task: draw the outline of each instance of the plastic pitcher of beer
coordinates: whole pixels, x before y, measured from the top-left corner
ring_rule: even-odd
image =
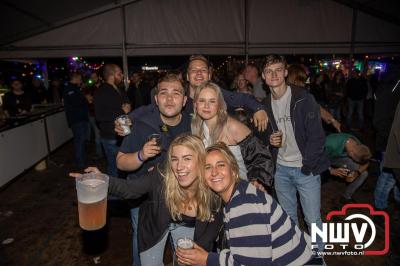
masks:
[[[80,178],[76,178],[76,184],[78,203],[78,207],[79,223],[81,228],[85,230],[91,231],[100,229],[105,226],[106,222],[107,199],[109,179],[107,175],[99,173],[91,173],[87,174],[83,174]]]

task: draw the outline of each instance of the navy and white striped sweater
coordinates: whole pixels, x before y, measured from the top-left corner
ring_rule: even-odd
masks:
[[[237,186],[230,200],[224,208],[224,215],[225,231],[230,249],[224,249],[219,254],[215,253],[209,253],[207,261],[207,265],[303,265],[310,259],[312,254],[310,241],[310,237],[299,229],[283,210],[279,204],[267,194],[257,189],[252,184],[242,180]]]

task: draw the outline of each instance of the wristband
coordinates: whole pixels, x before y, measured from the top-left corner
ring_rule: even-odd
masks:
[[[140,155],[141,150],[139,150],[137,154],[137,157],[140,162],[144,162],[145,160],[142,159]]]

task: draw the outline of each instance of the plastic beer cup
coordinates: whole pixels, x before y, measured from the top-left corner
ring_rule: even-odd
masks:
[[[279,137],[280,139],[279,145],[276,147],[283,147],[283,132],[280,130],[277,131],[274,131],[272,134],[275,136]]]
[[[187,237],[183,237],[185,238],[178,238],[177,241],[177,247],[184,249],[192,249],[194,247],[193,240]]]

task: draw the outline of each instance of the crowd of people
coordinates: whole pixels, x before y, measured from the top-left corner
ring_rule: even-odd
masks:
[[[229,90],[224,81],[213,77],[213,67],[205,56],[195,55],[189,57],[185,72],[170,72],[156,80],[144,80],[139,73],[132,74],[129,90],[121,89],[123,74],[121,68],[114,64],[106,64],[101,73],[92,73],[92,86],[82,88],[82,74],[74,72],[59,97],[63,101],[68,122],[73,132],[76,169],[70,176],[78,177],[81,171],[100,172],[96,167],[87,167],[85,143],[90,135],[94,135],[96,147],[96,159],[105,158],[110,182],[109,194],[122,199],[141,199],[139,206],[131,209],[133,237],[133,265],[162,265],[165,245],[170,237],[177,262],[181,265],[325,265],[320,252],[324,250],[324,242],[319,238],[311,245],[309,234],[313,223],[322,228],[321,209],[321,182],[330,177],[340,178],[347,186],[338,203],[338,210],[344,204],[355,202],[353,196],[367,179],[371,159],[374,155],[382,163],[374,195],[375,209],[387,210],[390,191],[394,190],[395,200],[400,204],[399,176],[400,160],[398,134],[399,111],[395,112],[400,98],[399,73],[388,75],[375,75],[367,79],[356,69],[347,80],[341,71],[322,73],[310,77],[305,66],[298,64],[288,65],[284,57],[277,55],[266,56],[262,66],[250,64],[237,73]],[[29,110],[21,82],[13,81],[8,95],[3,108],[11,115]],[[366,143],[362,133],[366,129],[365,116],[369,116],[376,135],[376,143]],[[194,249],[185,250],[176,246],[176,240],[183,236],[193,239]],[[128,115],[131,132],[127,135],[118,119],[122,115]],[[299,204],[307,227],[301,231],[298,213]],[[371,112],[366,111],[365,105],[368,99],[374,99]],[[39,93],[35,100],[46,101]]]

